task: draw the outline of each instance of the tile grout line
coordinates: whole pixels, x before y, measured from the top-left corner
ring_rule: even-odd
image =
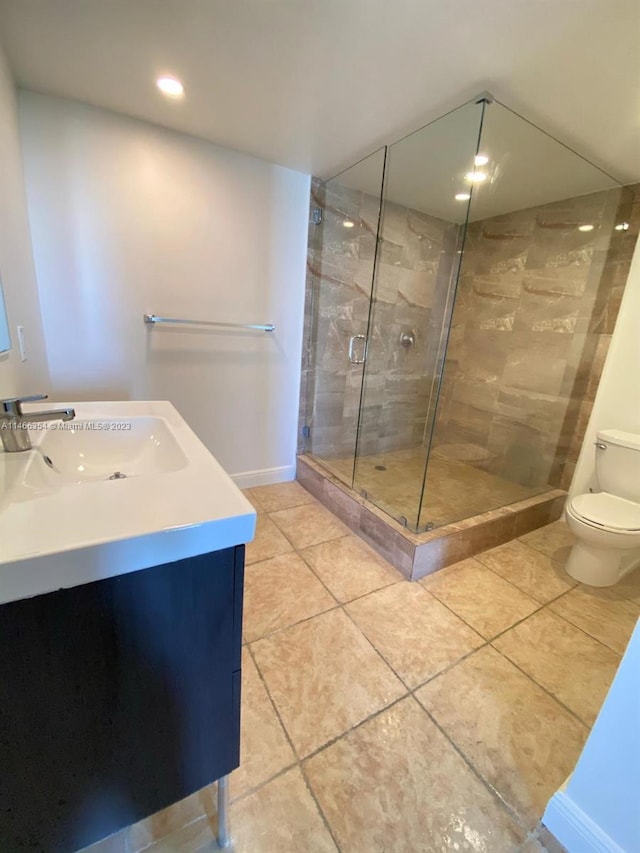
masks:
[[[524,537],[531,535],[531,533],[535,533],[538,532],[546,527],[556,523],[562,519],[558,519],[554,522],[551,522],[547,525],[542,525],[542,526],[522,535],[521,537],[516,537],[516,540],[527,546],[529,548],[539,553],[543,554],[551,559],[553,559],[549,553],[533,545],[526,541]],[[570,547],[568,546],[560,546],[563,547]]]
[[[230,798],[230,805],[232,806],[241,801],[256,793],[268,784],[278,778],[284,775],[291,770],[299,766],[300,762],[297,758],[294,761],[275,772],[265,780],[251,787],[234,797]]]
[[[413,583],[398,573],[399,577],[382,586],[344,601],[339,600],[315,569],[307,561],[301,551],[295,550],[276,556],[284,556],[295,554],[300,557],[315,577],[335,601],[335,606],[330,607],[286,625],[252,639],[243,639],[242,646],[256,643],[262,640],[269,639],[293,627],[304,623],[318,616],[344,607],[369,595],[403,582]],[[262,562],[267,562],[276,557],[250,563],[250,565],[257,565]],[[332,542],[337,540],[332,539],[325,542]],[[316,543],[320,545],[326,543]]]
[[[410,582],[398,572],[399,576],[398,580],[392,580],[381,586],[358,595],[345,601],[339,600],[319,574],[309,562],[305,558],[301,552],[297,552],[300,557],[305,563],[315,576],[341,607],[348,605],[369,595],[404,581]],[[327,542],[332,542],[338,540],[327,540]]]
[[[259,512],[258,508],[255,508],[257,514],[266,514],[273,522],[292,548],[311,570],[318,579],[337,602],[341,606],[352,602],[372,593],[398,582],[401,580],[407,580],[412,583],[415,582],[403,576],[397,581],[393,581],[381,587],[358,596],[345,602],[340,601],[334,594],[328,586],[324,583],[323,579],[319,576],[310,563],[308,563],[301,551],[310,548],[316,547],[330,541],[334,541],[352,536],[357,536],[357,534],[346,526],[336,513],[331,510],[327,507],[318,499],[305,489],[308,493],[311,499],[310,501],[305,501],[301,503],[296,503],[290,506],[280,508],[280,509],[269,511],[262,509],[262,512]],[[286,532],[281,529],[275,520],[270,518],[273,514],[291,509],[294,509],[303,506],[310,506],[315,504],[331,513],[336,518],[347,528],[348,532],[317,543],[312,543],[311,545],[305,546],[301,549],[296,546],[287,535]],[[492,572],[497,577],[534,601],[537,601],[534,596],[514,583],[512,581],[496,572],[492,567],[486,564],[480,559],[481,555],[495,549],[491,548],[480,552],[476,555],[471,555],[468,559],[474,559],[478,562],[485,568]],[[560,566],[560,561],[556,559],[550,554],[526,542],[523,537],[516,537],[508,542],[518,542],[527,548],[548,558],[550,562],[555,564],[560,568],[564,568]],[[544,603],[536,602],[542,605],[530,614],[531,615],[549,604],[554,602],[572,590],[580,586],[579,582],[572,582],[572,585],[569,589],[564,591],[557,596]],[[454,611],[443,601],[442,601],[433,593],[420,582],[424,579],[430,576],[425,574],[424,578],[415,579],[419,583],[435,598],[463,621],[473,630],[479,633],[476,629]],[[250,564],[254,564],[268,560],[278,556],[284,556],[284,554],[279,555],[274,555],[274,557],[265,558],[264,560],[257,560]],[[550,525],[544,525],[541,527],[522,536],[528,536],[532,532],[536,532]],[[591,637],[609,648],[611,648],[596,637]],[[398,570],[389,563],[389,566],[400,574]],[[578,626],[573,625],[583,631],[583,633],[588,633]],[[632,599],[624,598],[625,601],[630,601],[633,603]],[[557,523],[558,519],[554,522],[549,524]],[[437,574],[439,570],[431,574]],[[442,568],[444,571],[448,566]],[[301,488],[305,488],[301,483]],[[300,481],[294,480],[293,482],[298,482]],[[259,498],[255,500],[259,502]],[[506,545],[510,543],[502,543]],[[295,625],[299,623],[291,623]],[[612,651],[617,652],[613,648]],[[514,623],[514,625],[519,624],[519,623]],[[494,547],[501,547],[500,545]],[[284,552],[285,554],[291,552]],[[382,557],[380,558],[384,559],[386,558]],[[305,621],[304,619],[299,621]],[[589,633],[588,636],[592,636]],[[385,562],[389,562],[385,560]]]
[[[384,586],[358,596],[346,602],[341,602],[331,593],[329,589],[315,572],[312,567],[305,563],[306,566],[312,571],[314,575],[323,585],[332,596],[336,602],[334,606],[329,607],[314,614],[302,618],[285,626],[279,627],[268,633],[264,634],[252,639],[243,639],[242,646],[248,646],[263,640],[268,640],[296,626],[300,625],[326,613],[332,612],[376,592],[387,589],[391,586],[404,582],[411,582],[405,578],[401,578]],[[294,552],[286,552],[289,554]]]
[[[503,576],[489,565],[483,562],[481,557],[485,554],[495,549],[487,549],[467,559],[473,559],[480,563],[484,568],[490,571],[499,578],[507,583],[515,589],[536,601],[538,600],[533,595],[520,587],[508,578]],[[572,590],[577,586],[577,582],[571,581],[572,585],[561,593],[560,592],[558,597]],[[502,544],[509,544],[512,542],[521,542],[517,538],[507,543]],[[552,562],[554,562],[549,555],[543,554]],[[541,554],[544,552],[535,551]],[[499,548],[503,546],[495,546]],[[527,543],[520,543],[525,545]]]
[[[511,816],[515,819],[517,824],[530,833],[529,823],[524,823],[519,813],[504,800],[499,792],[489,781],[484,778],[467,757],[461,749],[439,724],[426,708],[417,700],[415,694],[421,687],[452,669],[460,663],[483,648],[490,647],[496,651],[513,665],[531,682],[539,687],[583,726],[589,729],[590,727],[567,707],[556,697],[493,645],[493,641],[497,639],[532,616],[540,612],[556,601],[569,593],[575,586],[569,588],[545,603],[536,602],[539,606],[529,614],[489,639],[485,639],[477,630],[433,593],[421,584],[422,588],[435,600],[441,604],[463,623],[481,637],[484,641],[481,645],[473,649],[468,653],[414,688],[410,688],[404,679],[400,677],[394,668],[385,657],[373,644],[351,616],[346,608],[348,604],[407,579],[402,578],[344,602],[338,600],[331,590],[295,546],[291,543],[295,553],[301,558],[321,584],[337,602],[337,607],[326,610],[293,624],[300,624],[324,613],[342,609],[361,635],[379,657],[389,668],[402,685],[406,688],[407,692],[392,702],[382,707],[309,754],[300,758],[291,740],[288,732],[282,720],[256,661],[252,650],[249,649],[252,658],[269,697],[273,709],[297,760],[295,765],[290,766],[255,788],[256,790],[294,766],[299,766],[308,789],[335,843],[337,843],[327,819],[314,794],[303,765],[316,755],[324,751],[343,738],[347,737],[353,731],[373,719],[398,703],[412,696],[422,710],[433,723],[473,773],[489,791],[492,795]],[[534,598],[511,582],[480,562],[483,566],[491,571],[498,577],[534,601]],[[334,541],[339,538],[346,538],[354,533],[350,532],[342,536],[323,541]],[[265,636],[273,636],[273,634],[283,632],[294,625],[291,625]],[[324,543],[314,543],[310,548]],[[289,541],[288,537],[281,531],[285,537]],[[580,630],[579,626],[573,626]]]
[[[405,700],[412,699],[416,702],[419,708],[432,722],[475,776],[516,822],[520,826],[528,830],[527,826],[516,810],[505,801],[497,790],[489,781],[484,778],[463,751],[432,716],[417,698],[414,693],[420,688],[415,688],[384,706],[378,709],[343,732],[325,743],[307,755],[301,761],[302,766],[357,730]]]
[[[592,635],[584,628],[574,623],[562,614],[557,612],[551,608],[550,609],[553,614],[572,627],[578,630],[583,634],[596,642],[601,646],[612,652],[621,658],[622,654],[616,650],[613,649],[600,639]],[[548,602],[546,606],[556,603],[561,598],[573,590],[568,590]]]
[[[480,559],[481,555],[488,552],[485,551],[466,559],[474,559],[500,579],[501,579],[520,592],[524,594],[540,605],[537,609],[533,611],[527,616],[515,623],[509,628],[490,638],[489,643],[523,621],[546,607],[556,603],[560,599],[582,586],[579,582],[575,582],[567,589],[543,603],[539,602],[533,595],[520,587],[507,578],[501,575],[490,566],[486,564]],[[613,648],[599,638],[589,633],[586,629],[572,621],[563,614],[559,613],[552,608],[550,608],[553,613],[597,642],[601,645],[620,656],[621,654],[618,650]],[[552,563],[555,562],[559,567],[559,561],[555,561],[551,556],[530,546],[525,542],[521,543],[538,553],[547,557]],[[447,606],[446,602],[440,600],[436,594],[426,587],[429,592],[443,604]],[[624,598],[620,601],[628,602],[635,604],[631,599]],[[472,627],[463,617],[456,614],[467,624]],[[511,541],[521,541],[519,538]],[[422,578],[417,582],[422,582]],[[433,575],[438,574],[435,571]],[[429,574],[424,577],[430,577]],[[494,549],[486,549],[489,551]],[[444,570],[449,567],[445,567]]]
[[[487,780],[481,774],[462,750],[419,701],[415,695],[418,690],[484,648],[490,647],[499,653],[522,673],[530,681],[546,693],[582,725],[591,728],[562,702],[506,656],[492,645],[492,642],[529,618],[545,609],[552,603],[570,592],[573,587],[544,603],[538,602],[530,596],[539,606],[529,614],[490,639],[486,639],[471,625],[421,584],[420,585],[429,595],[444,606],[457,618],[484,640],[482,644],[455,661],[414,688],[410,687],[381,652],[376,648],[356,622],[346,608],[346,602],[342,607],[357,629],[399,680],[407,688],[408,693],[375,712],[304,758],[305,761],[332,745],[366,722],[411,695],[474,773],[516,820],[519,825],[530,831],[528,826],[518,812],[503,799],[499,791]],[[373,594],[380,590],[374,590],[364,596]]]
[[[411,696],[417,701],[419,706],[428,716],[434,723],[443,735],[479,779],[511,814],[516,816],[518,824],[527,827],[522,822],[523,820],[517,812],[503,800],[498,791],[492,786],[490,782],[483,777],[455,742],[437,722],[427,710],[419,701],[415,695],[416,691],[435,679],[454,668],[463,661],[470,657],[481,649],[490,647],[497,651],[521,672],[526,676],[528,680],[539,687],[583,725],[587,725],[554,696],[527,673],[522,670],[511,660],[492,645],[492,641],[505,634],[514,627],[525,621],[533,615],[545,609],[550,602],[544,603],[537,602],[539,607],[522,619],[490,639],[486,639],[461,617],[442,602],[432,593],[421,584],[423,590],[429,594],[432,598],[440,603],[456,617],[485,641],[479,646],[472,649],[465,655],[450,664],[442,670],[432,676],[425,681],[413,688],[408,685],[386,658],[373,644],[351,616],[345,606],[351,602],[340,603],[338,607],[323,612],[332,612],[338,609],[342,609],[358,631],[365,640],[382,661],[386,664],[394,675],[405,688],[407,692],[390,703],[382,707],[326,743],[322,745],[308,755],[299,760],[300,765],[337,742],[365,723],[371,720],[397,703]],[[289,740],[289,734],[276,708],[277,716]],[[566,594],[571,590],[565,590],[550,601],[554,601]],[[322,580],[317,575],[312,566],[308,566],[321,583],[326,587]],[[373,594],[380,590],[374,590],[359,597],[362,598]],[[275,705],[265,681],[264,683],[275,710]],[[300,624],[316,617],[313,616],[294,624]],[[395,583],[407,582],[412,583],[405,578],[402,578]],[[304,560],[304,557],[295,548],[295,552]],[[252,652],[252,658],[258,669],[257,663]],[[278,633],[286,631],[289,628],[282,628]],[[294,748],[294,754],[298,757],[298,751]],[[316,616],[323,615],[319,612]],[[514,584],[514,588],[518,589]]]
[[[245,560],[245,570],[250,567],[256,566],[268,561],[294,553],[294,549],[290,547],[290,550],[279,552],[271,555],[271,556],[258,559],[254,560]]]
[[[334,743],[346,734],[382,711],[387,709],[396,703],[410,695],[411,689],[395,670],[382,654],[383,653],[379,652],[346,610],[345,605],[340,605],[323,613],[334,612],[337,610],[342,610],[361,636],[397,679],[406,692],[390,702],[384,705],[379,709],[351,726],[351,727],[303,757],[298,761],[305,761],[326,747]],[[249,649],[253,660],[260,673],[261,678],[266,688],[275,710],[275,703],[268,689],[266,681],[263,677],[252,649]],[[325,614],[319,613],[313,616],[294,624],[298,625]],[[276,709],[277,716],[286,732],[289,739],[289,734]],[[282,628],[281,633],[289,629],[287,628]],[[294,748],[294,753],[298,756],[298,751]]]
[[[301,506],[308,506],[318,502],[316,498],[308,493],[311,500],[304,500],[300,502],[296,502],[285,506],[281,506],[275,509],[266,509],[262,504],[260,508],[259,514],[265,514],[270,515],[274,513],[287,511],[288,510],[297,508]],[[258,513],[258,508],[254,507],[257,513]],[[292,483],[297,481],[288,481]]]
[[[324,823],[339,852],[341,848],[326,816],[314,792],[303,764],[315,755],[335,743],[361,725],[409,696],[411,692],[409,687],[388,662],[354,621],[346,609],[346,604],[351,602],[338,602],[338,606],[323,612],[326,613],[341,609],[363,638],[367,642],[374,652],[387,666],[406,691],[399,697],[366,717],[301,759],[297,750],[283,721],[253,652],[248,643],[248,649],[268,696],[273,709],[297,760],[296,764],[299,768],[308,789],[318,809]],[[313,568],[305,559],[298,549],[294,547],[294,551],[309,568],[312,573],[335,600],[338,601],[331,591]],[[323,614],[319,613],[295,624],[300,624]],[[405,578],[401,578],[397,581],[391,582],[387,587],[403,581],[409,581]],[[281,629],[282,633],[294,625]],[[353,533],[351,532],[342,537],[335,538],[345,538]],[[357,598],[372,594],[369,592]],[[324,541],[336,541],[334,539]],[[266,780],[264,784],[272,780]]]
[[[288,554],[294,554],[300,558],[304,564],[312,573],[335,602],[335,606],[330,607],[297,621],[281,627],[255,638],[251,640],[243,640],[242,645],[247,647],[251,644],[261,640],[270,638],[295,626],[310,620],[323,613],[331,612],[342,606],[341,603],[323,581],[306,561],[298,548],[296,548],[283,531],[280,531],[291,546],[293,550],[277,556],[285,556]],[[264,560],[258,560],[250,565],[255,565],[275,558],[267,558]],[[305,506],[310,505],[305,503],[295,506]],[[332,539],[325,541],[336,541]],[[341,536],[336,538],[346,538]]]
[[[479,631],[445,602],[440,600],[431,590],[426,589],[433,597],[472,630],[484,640],[483,644],[471,650],[460,658],[448,665],[442,670],[430,677],[415,688],[416,690],[424,686],[455,667],[460,663],[487,646],[492,646],[493,641],[501,637],[530,618],[543,610],[557,600],[567,594],[571,590],[566,590],[546,603],[541,603],[532,598],[532,600],[539,605],[536,609],[506,628],[488,638],[484,637]],[[527,677],[531,681],[544,689],[531,675],[521,670]]]
[[[318,810],[320,816],[336,847],[338,853],[341,853],[341,849],[327,818],[316,797],[312,790],[306,774],[302,766],[302,762],[299,754],[283,721],[264,677],[256,659],[250,647],[249,646],[248,651],[260,678],[272,708],[296,759],[295,763],[287,768],[298,767],[307,788]],[[258,790],[276,777],[272,777],[254,789]]]
[[[326,541],[332,541],[335,539],[342,538],[351,532],[347,525],[334,513],[317,499],[309,493],[312,498],[312,501],[294,505],[283,509],[265,513],[274,524],[296,552],[300,550],[272,516],[278,513],[306,506],[316,506],[332,515],[348,532],[339,534],[317,543],[309,543],[306,547],[312,547],[317,544],[321,544]]]
[[[286,541],[291,547],[293,551],[297,551],[296,547],[290,539],[271,516],[276,513],[298,508],[302,506],[307,506],[315,504],[322,506],[318,500],[309,493],[311,501],[298,504],[297,503],[277,510],[267,511],[262,506],[258,507],[251,503],[256,513],[256,525],[258,516],[266,516],[275,526],[280,534],[284,537]],[[278,554],[258,560],[254,560],[249,563],[245,560],[245,565],[250,565],[272,559],[277,556],[281,556],[285,553],[291,552],[283,552],[283,554]],[[254,498],[258,504],[260,499]],[[246,496],[251,504],[250,497]]]
[[[331,606],[289,624],[275,629],[258,637],[251,639],[243,640],[242,645],[247,647],[256,643],[272,639],[292,628],[303,624],[310,621],[318,616],[340,609],[343,606],[338,602]]]
[[[362,598],[372,593],[402,581],[411,581],[393,566],[383,557],[376,552],[363,540],[353,532],[346,534],[346,535],[315,544],[296,551],[300,557],[323,585],[338,602],[342,606]],[[371,550],[376,558],[383,560],[394,573],[398,575],[397,579],[391,580],[381,586],[343,601],[336,596],[314,567],[307,559],[303,552],[320,546],[329,542],[336,542],[340,539],[355,538],[365,547]]]
[[[546,608],[550,606],[548,605],[565,595],[569,591],[565,591],[549,601],[544,603],[536,602],[539,606],[526,616],[516,621],[510,626],[500,631],[487,640],[488,644],[503,636],[513,629],[517,627],[532,617],[538,614]]]
[[[573,588],[564,591],[541,606],[526,617],[520,620],[487,641],[487,644],[497,652],[515,667],[533,683],[554,700],[581,724],[587,727],[590,731],[593,725],[588,723],[581,718],[558,697],[538,681],[505,653],[494,644],[495,640],[499,639],[507,634],[514,628],[520,625],[528,619],[548,608],[554,603],[571,592]],[[556,615],[554,610],[550,610]]]
[[[375,653],[390,670],[394,676],[398,679],[407,692],[406,695],[411,692],[411,688],[402,677],[398,674],[396,670],[386,658],[381,651],[378,650],[373,643],[351,615],[345,606],[343,606],[343,610],[350,621],[372,649]]]
[[[446,602],[442,600],[433,592],[421,584],[424,590],[433,598],[446,609],[475,633],[483,639],[483,645],[489,644],[494,638],[509,630],[516,625],[528,618],[546,605],[541,604],[533,599],[532,600],[540,606],[526,616],[499,632],[499,633],[488,638],[462,616],[458,613]]]
[[[579,625],[566,615],[557,611],[551,606],[551,611],[557,616],[563,619],[571,625],[584,633],[592,639],[596,641],[608,649],[621,658],[624,653],[614,648],[603,640],[591,633],[585,628]],[[554,605],[562,596],[560,596],[549,603]],[[627,637],[627,644],[631,636]],[[638,618],[640,618],[640,610],[638,613]]]
[[[411,690],[412,693],[414,693],[441,676],[449,672],[457,666],[471,657],[478,652],[490,646],[490,641],[486,641],[479,646],[472,649],[459,658],[449,664],[441,670],[431,676]]]
[[[417,698],[414,694],[423,684],[414,688],[410,687],[386,658],[374,645],[343,605],[342,608],[347,616],[364,639],[387,666],[407,691],[406,693],[375,711],[314,751],[301,760],[305,762],[330,747],[354,731],[400,702],[411,697],[434,724],[473,773],[516,821],[518,825],[528,830],[521,817],[501,796],[488,780],[485,780],[461,749],[441,727]],[[485,641],[478,647],[473,649],[463,658],[452,663],[449,668],[456,666],[462,659],[469,657],[480,649],[490,645],[489,641]],[[432,676],[431,680],[437,678],[443,671]],[[483,639],[478,633],[473,631]]]
[[[252,649],[248,646],[248,651],[261,680],[273,709],[280,724],[285,734],[287,740],[292,750],[296,760],[296,764],[299,764],[301,759],[297,750],[282,719],[278,709],[272,696],[267,683],[259,666]]]
[[[475,776],[515,821],[517,825],[529,832],[530,830],[525,818],[509,803],[503,797],[496,787],[487,779],[482,775],[462,749],[453,739],[415,695],[411,694],[413,699],[442,735],[451,745],[455,751]]]
[[[593,727],[593,724],[588,723],[579,717],[577,713],[567,706],[560,698],[555,695],[547,688],[538,682],[516,662],[498,648],[491,643],[488,644],[505,659],[510,663],[532,682],[536,685],[545,693],[556,702],[578,722],[587,728],[590,732]]]
[[[302,758],[301,762],[306,763],[337,743],[344,738],[383,713],[388,711],[396,705],[410,697],[412,691],[407,692],[372,712],[366,717],[354,723],[347,729],[316,748]]]
[[[309,793],[315,804],[319,814],[328,832],[334,843],[338,853],[342,853],[342,849],[339,843],[336,835],[312,787],[304,766],[301,761],[300,766],[300,771],[305,785]]]

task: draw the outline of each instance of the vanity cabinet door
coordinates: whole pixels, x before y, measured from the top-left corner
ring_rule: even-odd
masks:
[[[0,805],[0,850],[24,849],[70,853],[172,804],[239,766],[240,662],[244,549],[240,546],[0,606]]]

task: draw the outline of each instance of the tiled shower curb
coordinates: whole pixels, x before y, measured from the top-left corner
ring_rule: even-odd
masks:
[[[555,489],[541,495],[419,534],[412,533],[370,502],[342,483],[308,456],[300,455],[297,460],[297,479],[306,489],[350,528],[410,580],[416,580],[444,567],[511,540],[558,519],[562,513],[566,499],[566,491]]]

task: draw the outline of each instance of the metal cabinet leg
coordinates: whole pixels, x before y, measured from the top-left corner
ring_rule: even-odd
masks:
[[[218,846],[223,849],[229,847],[231,843],[229,828],[229,775],[221,777],[218,781],[218,791],[217,795],[218,817],[217,840]]]

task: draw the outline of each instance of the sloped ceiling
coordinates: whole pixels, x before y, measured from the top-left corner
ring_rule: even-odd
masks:
[[[0,35],[18,86],[83,101],[183,131],[291,168],[320,175],[330,175],[385,142],[392,141],[486,89],[623,182],[640,180],[640,2],[634,0],[370,0],[0,0]],[[187,96],[181,101],[168,101],[157,92],[153,80],[164,72],[182,78]]]

